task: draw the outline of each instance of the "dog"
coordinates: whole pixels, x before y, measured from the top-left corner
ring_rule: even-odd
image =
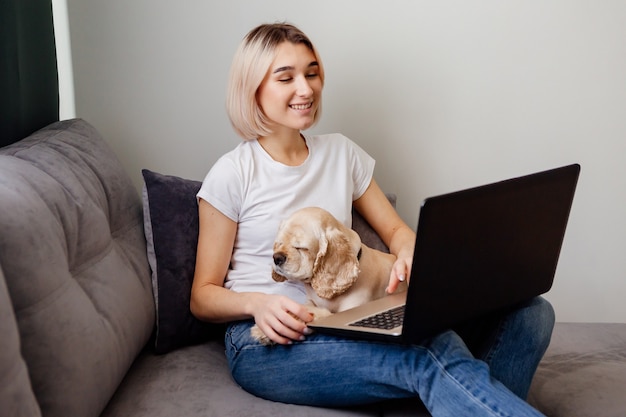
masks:
[[[394,255],[371,248],[362,243],[358,234],[338,221],[330,212],[318,207],[307,207],[294,212],[291,216],[281,222],[273,247],[273,261],[272,278],[278,282],[288,281],[303,282],[307,293],[307,303],[311,308],[313,315],[317,318],[352,308],[372,300],[385,296],[392,267],[396,259]],[[254,325],[252,336],[266,345],[269,339]],[[407,290],[406,283],[402,281],[397,291]]]

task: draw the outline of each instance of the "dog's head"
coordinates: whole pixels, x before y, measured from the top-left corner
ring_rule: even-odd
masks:
[[[316,207],[309,207],[297,211],[281,223],[273,247],[273,267],[272,276],[275,281],[299,281],[310,284],[318,296],[327,299],[331,299],[347,290],[357,279],[359,272],[358,261],[357,257],[361,247],[361,241],[357,233],[346,227],[327,211]]]

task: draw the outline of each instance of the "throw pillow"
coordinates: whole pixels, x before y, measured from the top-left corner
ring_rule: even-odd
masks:
[[[143,190],[144,228],[146,237],[148,258],[152,272],[152,282],[156,311],[155,353],[166,353],[180,347],[203,342],[213,338],[221,338],[223,334],[223,326],[206,323],[195,318],[190,311],[190,295],[195,267],[198,233],[198,212],[196,194],[202,182],[156,173],[144,168],[142,172],[145,184]]]

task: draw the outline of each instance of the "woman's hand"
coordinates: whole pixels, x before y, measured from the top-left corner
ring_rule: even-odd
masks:
[[[278,295],[271,295],[258,293],[251,307],[253,312],[254,319],[258,327],[274,342],[280,344],[290,344],[294,341],[299,341],[304,340],[305,336],[312,332],[305,324],[313,320],[313,315],[308,311],[306,307],[284,296]]]
[[[412,257],[398,257],[396,261],[393,265],[390,275],[389,282],[386,292],[389,294],[394,293],[397,289],[400,283],[409,280],[412,263]]]

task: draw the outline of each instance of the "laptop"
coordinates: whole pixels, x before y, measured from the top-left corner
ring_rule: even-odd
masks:
[[[463,325],[467,321],[514,306],[549,291],[553,282],[580,170],[579,163],[425,199],[420,208],[413,261],[408,290],[401,293],[395,293],[352,309],[313,321],[309,326],[316,331],[344,336],[413,344],[443,331]]]

